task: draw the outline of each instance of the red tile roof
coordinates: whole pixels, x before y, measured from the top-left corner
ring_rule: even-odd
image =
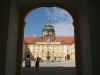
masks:
[[[66,44],[70,44],[74,43],[74,37],[56,37],[56,41],[62,42]]]
[[[36,37],[31,36],[27,36],[27,38],[25,35],[24,39],[24,43],[29,43],[38,42],[42,40],[42,38],[40,37],[34,36]]]
[[[74,43],[74,37],[72,36],[70,37],[57,37],[55,38],[57,42],[61,42],[65,44],[70,44]],[[42,41],[42,37],[38,36],[33,37],[35,36],[25,36],[24,39],[24,43],[31,43],[38,42]]]

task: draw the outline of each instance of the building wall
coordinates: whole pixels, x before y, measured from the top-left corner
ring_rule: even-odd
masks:
[[[39,57],[37,56],[41,57],[42,60],[47,60],[48,50],[49,52],[51,62],[53,59],[55,62],[55,58],[56,56],[56,61],[65,61],[65,55],[67,58],[67,54],[71,55],[70,56],[70,60],[75,64],[75,49],[74,44],[62,44],[59,42],[49,42],[51,43],[47,42],[38,42],[34,44],[33,43],[29,44],[27,44],[29,49],[32,54],[33,57],[34,55],[34,58]],[[25,44],[23,45],[25,46]],[[25,51],[25,47],[24,48]]]

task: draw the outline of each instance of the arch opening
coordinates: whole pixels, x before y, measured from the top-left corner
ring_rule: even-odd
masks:
[[[63,33],[65,27],[67,28],[66,26],[71,19],[71,24],[72,24],[72,26],[75,26],[73,24],[74,23],[74,20],[71,15],[66,11],[60,8],[57,7],[54,7],[54,8],[57,8],[63,10],[60,14],[58,9],[58,11],[56,10],[57,12],[54,13],[57,13],[53,15],[53,13],[52,12],[47,12],[48,14],[46,16],[49,16],[49,18],[44,18],[44,20],[46,20],[46,22],[45,21],[43,23],[40,21],[41,22],[41,26],[46,24],[47,23],[47,20],[50,20],[50,22],[51,22],[56,24],[54,24],[55,26],[54,27],[56,27],[56,29],[55,29],[56,33],[54,33],[54,31],[52,31],[52,27],[45,27],[47,29],[41,30],[42,31],[42,35],[39,35],[37,36],[37,35],[32,35],[30,34],[30,35],[28,35],[28,36],[30,36],[30,37],[24,37],[24,42],[26,42],[24,44],[26,43],[28,46],[32,55],[32,58],[35,58],[33,59],[34,60],[36,57],[40,57],[41,59],[43,59],[43,55],[46,55],[47,52],[47,57],[45,56],[44,60],[42,60],[42,64],[44,60],[45,60],[47,59],[50,60],[52,58],[52,60],[51,61],[53,61],[53,62],[56,61],[57,59],[58,61],[62,59],[61,57],[59,57],[59,55],[58,55],[58,57],[55,56],[55,51],[53,51],[50,53],[51,50],[54,50],[55,47],[57,46],[58,47],[58,46],[60,47],[60,46],[63,46],[61,48],[63,48],[66,47],[66,49],[61,49],[61,50],[66,51],[66,54],[63,54],[60,56],[65,55],[63,58],[63,59],[65,61],[67,60],[68,61],[68,60],[71,60],[71,59],[74,60],[74,66],[71,65],[71,67],[75,67],[76,65],[75,63],[76,61],[75,61],[75,39],[74,39],[75,37],[74,37],[74,28],[73,28],[73,34],[72,35],[65,35],[66,33],[63,34],[62,36],[62,33]],[[35,11],[35,10],[37,10],[37,9],[41,9],[41,8],[47,8],[48,10],[49,8],[53,8],[53,7],[48,7],[48,8],[47,7],[41,7],[30,11],[29,14],[27,13],[27,16],[25,18],[27,18],[28,15],[31,14],[32,17],[32,13],[30,12],[35,11],[36,14],[34,14],[35,19],[33,18],[32,20],[30,16],[30,20],[28,20],[28,21],[30,21],[29,23],[30,23],[30,25],[32,25],[31,21],[34,20],[34,23],[33,24],[37,25],[35,22],[36,22],[35,20],[38,19],[38,21],[39,21],[39,19],[35,17],[37,15],[37,11]],[[64,21],[66,21],[67,18],[66,17],[65,15],[66,15],[65,12],[68,14],[67,16],[70,16],[70,20],[67,21],[67,22],[64,23]],[[61,26],[60,27],[58,27],[59,26],[59,24],[62,25],[63,28],[62,29],[63,31],[61,31],[62,33],[59,34],[60,31],[58,31],[58,28],[61,29]],[[45,48],[42,44],[44,44],[45,43],[45,45],[47,45],[46,47],[47,47],[47,50],[50,50],[50,51],[44,52],[45,51],[45,49],[42,49]],[[33,32],[32,30],[33,28],[38,27],[33,25],[34,27],[33,28],[32,27],[30,27],[30,31],[31,31],[30,33],[35,33],[36,31]],[[48,36],[54,36],[54,37],[49,37],[48,41],[45,35],[47,34]],[[68,39],[71,40],[70,43],[68,43],[68,40],[67,40],[67,42],[65,43],[65,40],[64,39]],[[27,27],[27,19],[25,23],[26,24],[25,26],[26,28],[29,28]],[[27,41],[28,39],[31,39],[31,42],[29,42],[27,43]],[[48,30],[47,30],[48,28],[51,28],[51,31],[48,32]],[[50,20],[52,18],[52,19],[55,18],[55,21],[52,21]],[[35,48],[36,46],[41,49],[40,50]],[[36,50],[39,50],[36,54],[34,53]],[[62,40],[58,40],[56,41],[56,40],[58,38],[58,39],[62,39]],[[53,43],[54,42],[53,46],[52,44],[50,45],[50,43]],[[41,15],[39,15],[39,18],[40,16],[43,17],[43,15],[42,16]],[[55,34],[57,34],[57,36],[54,36]],[[43,21],[43,18],[42,19],[40,19],[41,20]],[[73,58],[71,58],[73,54]],[[65,32],[66,32],[66,29],[65,29]],[[69,32],[69,34],[72,32]],[[70,39],[69,36],[71,36]],[[34,47],[34,49],[31,48]],[[52,13],[51,15],[49,14]],[[42,27],[41,28],[43,28],[44,26]],[[43,14],[43,12],[41,12]],[[59,19],[57,19],[58,17]],[[48,23],[49,25],[50,23]],[[60,24],[61,22],[62,24]],[[47,24],[46,26],[48,26]],[[38,26],[40,28],[40,26]],[[48,33],[46,33],[47,31]],[[49,32],[51,32],[50,34]],[[40,36],[42,36],[42,37],[40,37]],[[25,40],[27,38],[27,40]],[[35,39],[34,41],[33,39]],[[35,43],[37,43],[36,45]],[[55,46],[55,44],[57,45]],[[61,52],[59,54],[61,54]],[[25,55],[24,53],[23,55]],[[36,33],[39,34],[39,33]],[[62,52],[65,53],[65,52]],[[67,65],[68,68],[68,65]],[[39,10],[38,11],[39,12]],[[64,17],[64,19],[63,18]],[[59,22],[59,21],[61,21]],[[69,27],[69,28],[71,28]],[[26,29],[24,28],[24,29]],[[43,31],[45,31],[43,32]],[[36,38],[38,38],[36,39]],[[41,40],[41,39],[43,39]],[[48,42],[46,43],[46,42]],[[57,42],[55,43],[55,42]],[[60,43],[58,44],[58,43]],[[23,48],[23,49],[25,49]],[[25,51],[23,50],[23,51]],[[57,53],[56,54],[57,55]],[[39,56],[39,55],[41,55]],[[23,56],[23,57],[25,57]],[[52,56],[54,56],[52,57]],[[64,11],[65,11],[65,12]],[[45,14],[45,13],[44,14]],[[25,14],[26,15],[26,14]],[[57,15],[56,14],[57,14]],[[52,16],[51,15],[52,15]],[[56,16],[55,15],[56,15]],[[66,19],[65,18],[66,18]],[[39,23],[39,22],[38,22]],[[62,24],[63,24],[63,25]],[[58,26],[57,25],[58,25]],[[65,26],[65,27],[64,27]],[[58,28],[57,27],[58,27]],[[32,28],[32,29],[31,29]],[[37,30],[37,29],[36,29]],[[69,29],[70,30],[70,29]],[[25,32],[25,31],[24,31]],[[51,32],[52,31],[52,32]],[[67,33],[68,34],[68,33]],[[24,35],[25,35],[25,34]],[[27,36],[27,35],[26,36]],[[30,36],[31,35],[31,36]],[[39,37],[38,37],[39,36]],[[60,37],[59,37],[60,36]],[[67,37],[66,37],[67,36]],[[73,37],[72,37],[73,36]],[[41,38],[41,39],[40,39]],[[38,39],[38,40],[37,39]],[[39,39],[40,39],[40,40]],[[72,40],[71,39],[72,39]],[[47,41],[46,40],[47,40]],[[29,44],[29,45],[28,44]],[[42,46],[41,45],[42,45]],[[43,48],[42,48],[43,47]],[[57,50],[56,51],[57,51]],[[40,52],[39,51],[40,51]],[[72,51],[72,52],[71,51]],[[44,54],[45,53],[45,54]],[[50,56],[51,55],[51,56]]]

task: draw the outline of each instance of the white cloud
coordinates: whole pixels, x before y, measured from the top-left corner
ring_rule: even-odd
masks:
[[[54,20],[54,24],[53,24],[55,28],[56,36],[73,36],[74,34],[73,23],[72,25],[73,21],[72,16],[66,11],[60,8],[54,7],[50,8],[47,8],[47,10],[48,16],[50,20]]]
[[[56,24],[54,25],[56,34],[58,36],[73,36],[74,34],[74,30],[72,24],[66,24],[68,25],[61,23],[63,24]]]

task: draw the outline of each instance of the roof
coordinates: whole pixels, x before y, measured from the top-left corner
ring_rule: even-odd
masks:
[[[54,26],[50,25],[44,25],[46,26],[42,29],[45,30],[49,30],[54,29]]]
[[[42,40],[42,38],[38,36],[26,36],[28,37],[24,37],[24,43],[31,43],[38,42]]]
[[[59,42],[63,42],[65,44],[70,44],[74,43],[74,37],[56,37],[56,41]]]
[[[41,42],[42,41],[42,37],[40,36],[25,36],[24,39],[24,43],[30,43]],[[55,38],[57,42],[62,42],[64,44],[70,44],[74,43],[74,37],[72,36],[70,37],[57,37]]]

